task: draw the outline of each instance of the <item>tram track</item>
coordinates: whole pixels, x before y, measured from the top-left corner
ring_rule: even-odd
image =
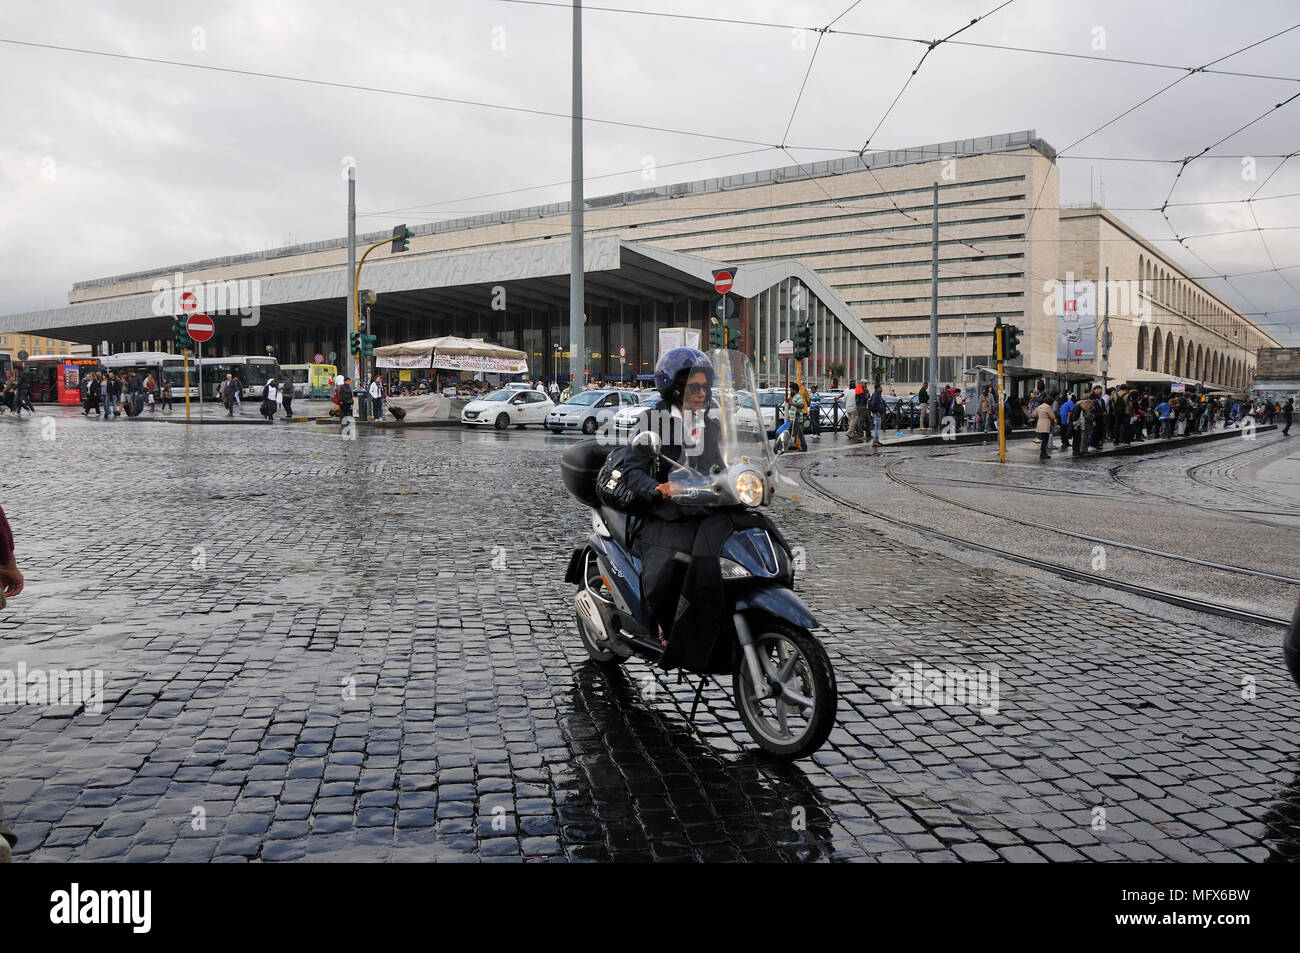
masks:
[[[899,461],[886,465],[885,473],[894,482],[926,497],[955,507],[1038,530],[1045,531],[1102,545],[1187,563],[1201,567],[1263,578],[1300,587],[1300,578],[1167,552],[1140,545],[1078,532],[995,512],[961,501],[953,500],[925,489],[901,476],[897,470],[904,462]]]
[[[800,480],[810,489],[834,503],[861,514],[922,535],[1050,573],[1071,581],[1082,582],[1127,593],[1156,601],[1259,626],[1287,628],[1291,619],[1271,616],[1167,590],[1160,590],[1114,578],[1068,568],[984,543],[950,534],[861,505],[844,497],[828,487],[811,473],[823,461],[816,461],[798,470]],[[1262,576],[1291,585],[1300,585],[1300,580],[1274,574],[1200,561],[1205,568],[1221,568]],[[1191,558],[1125,544],[1116,544],[1131,549],[1139,549],[1146,554],[1177,560],[1195,561]],[[1007,519],[999,514],[992,514],[995,518]]]
[[[1107,469],[1110,479],[1125,489],[1163,502],[1190,507],[1222,516],[1231,514],[1231,518],[1273,528],[1294,528],[1282,523],[1243,514],[1238,510],[1229,510],[1183,499],[1171,499],[1156,492],[1126,481],[1119,476],[1124,467],[1136,465],[1142,460],[1131,463],[1123,463]],[[1220,493],[1232,493],[1229,489],[1198,479],[1195,473],[1205,467],[1221,462],[1231,456],[1256,453],[1262,450],[1277,450],[1289,453],[1290,447],[1286,445],[1277,447],[1272,444],[1262,446],[1226,455],[1187,468],[1182,472],[1184,476],[1199,484]],[[1300,517],[1300,511],[1272,511],[1278,515]],[[1238,496],[1238,501],[1257,502],[1247,497]]]

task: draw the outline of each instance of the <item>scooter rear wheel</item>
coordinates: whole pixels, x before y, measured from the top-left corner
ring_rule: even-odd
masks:
[[[575,608],[575,620],[577,631],[585,649],[592,660],[604,666],[615,667],[622,665],[627,659],[610,649],[605,641],[598,639],[595,633],[591,632],[580,611]],[[586,581],[586,588],[595,598],[608,603],[609,598],[593,554],[588,549],[583,558],[583,571]]]
[[[768,683],[778,690],[774,696],[757,699],[744,654],[739,652],[733,675],[733,690],[737,708],[746,727],[756,742],[768,752],[789,759],[804,757],[820,748],[834,726],[837,704],[837,690],[833,670],[823,647],[809,632],[769,618],[753,622],[753,635],[760,658],[767,660]]]

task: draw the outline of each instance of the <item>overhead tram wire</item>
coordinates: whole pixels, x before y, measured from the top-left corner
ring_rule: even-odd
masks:
[[[699,22],[709,24],[743,26],[791,31],[818,32],[815,26],[671,12],[606,6],[594,6],[584,3],[584,13],[604,13]],[[1184,71],[1193,68],[1175,64],[1058,50],[1053,50],[948,38],[944,41],[952,45],[1006,52],[1012,52],[1156,69]],[[925,38],[852,30],[827,28],[825,32],[837,35],[928,46],[935,41]],[[1201,70],[1208,74],[1294,83],[1300,83],[1300,77],[1291,77],[1207,68]],[[571,2],[557,0],[495,0],[499,2],[522,6],[547,7],[569,12],[572,8]]]
[[[552,118],[573,120],[570,113],[450,97],[426,93],[231,67],[142,56],[123,53],[0,37],[0,43],[37,49],[117,59],[134,62],[266,79],[359,92],[375,93],[413,99]],[[584,116],[584,122],[610,126],[702,138],[768,148],[779,148],[777,144],[713,133]],[[816,146],[799,146],[810,151],[854,153],[854,149]]]
[[[1216,59],[1200,67],[1190,68],[1183,75],[1101,125],[1057,152],[1057,161],[1076,146],[1117,122],[1194,75],[1207,72],[1208,68],[1299,28],[1300,24],[1296,24]],[[1046,188],[1048,177],[1044,177],[1043,185],[1035,202],[1036,206]],[[1027,226],[1032,223],[1033,208]]]

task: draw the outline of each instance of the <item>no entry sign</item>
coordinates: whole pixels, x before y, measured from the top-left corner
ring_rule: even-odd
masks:
[[[193,314],[187,319],[186,330],[191,339],[199,343],[207,342],[213,337],[215,330],[214,322],[210,317],[204,314]]]
[[[715,291],[721,295],[726,294],[731,290],[733,283],[733,274],[727,270],[720,270],[714,273],[715,287]]]

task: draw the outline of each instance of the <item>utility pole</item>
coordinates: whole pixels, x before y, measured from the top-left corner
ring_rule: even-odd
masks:
[[[1004,383],[1004,333],[1001,318],[997,318],[995,326],[995,341],[998,381],[997,398],[998,402],[999,440],[999,459],[1001,463],[1006,463],[1006,440],[1005,401],[1003,393]]]
[[[964,391],[967,368],[967,335],[968,315],[963,315],[962,371],[961,378],[961,386]]]
[[[573,0],[572,43],[572,122],[571,145],[571,264],[570,297],[570,374],[575,391],[585,386],[586,355],[584,317],[584,258],[583,235],[584,231],[583,182],[582,56],[581,0]]]
[[[936,181],[933,188],[932,262],[931,289],[929,371],[929,428],[938,430],[938,309],[938,231],[939,187]]]
[[[357,308],[354,277],[357,273],[356,252],[355,167],[349,163],[348,170],[348,299],[344,334],[342,339],[344,352],[349,356],[342,362],[344,375],[355,377],[355,357],[351,355],[349,349]]]
[[[1110,342],[1109,321],[1109,266],[1105,270],[1104,311],[1102,341],[1103,353],[1099,368],[1103,379],[1103,393],[1105,393],[1108,379],[1108,359]]]

